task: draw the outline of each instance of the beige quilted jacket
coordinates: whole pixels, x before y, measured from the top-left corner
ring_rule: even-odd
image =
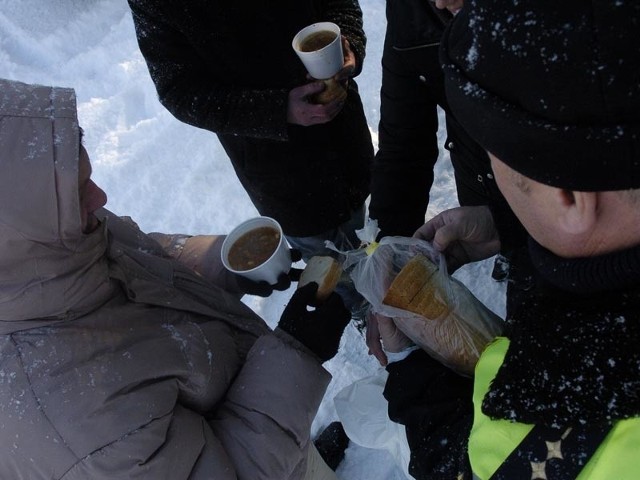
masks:
[[[0,79],[0,383],[0,479],[116,480],[121,479],[181,480],[186,479],[291,479],[303,477],[310,427],[330,377],[317,360],[286,334],[272,332],[265,323],[241,302],[166,255],[160,245],[131,224],[103,209],[101,228],[90,234],[81,233],[78,200],[78,127],[74,90],[30,85]]]

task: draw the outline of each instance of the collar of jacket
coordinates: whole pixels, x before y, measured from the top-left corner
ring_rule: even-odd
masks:
[[[445,28],[453,16],[446,10],[437,9],[431,1],[419,0],[410,0],[408,1],[387,1],[386,6],[387,28],[386,37],[395,50],[404,51],[439,46]]]
[[[543,423],[555,428],[578,422],[607,421],[632,417],[640,414],[640,307],[640,289],[636,287],[614,291],[609,290],[597,292],[576,293],[543,284],[528,293],[519,307],[508,320],[505,332],[512,344],[483,404],[484,412],[494,418],[503,418],[525,423]],[[602,259],[595,259],[601,269],[615,271],[618,257],[633,256],[636,252],[627,251]],[[559,263],[544,266],[550,272],[562,268]],[[559,271],[558,276],[566,275]]]
[[[583,294],[587,294],[633,288],[640,284],[640,245],[632,248],[595,257],[577,258],[568,259],[559,257],[543,247],[534,240],[529,237],[529,252],[535,268],[544,280],[554,286],[563,290]]]

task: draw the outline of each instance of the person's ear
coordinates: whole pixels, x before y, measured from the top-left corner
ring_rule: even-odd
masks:
[[[580,235],[592,230],[597,220],[598,196],[597,192],[588,192],[574,191],[559,189],[556,194],[559,196],[560,208],[558,219],[560,227],[570,234],[575,235]]]

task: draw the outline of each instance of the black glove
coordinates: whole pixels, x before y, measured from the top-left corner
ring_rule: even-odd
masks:
[[[288,273],[283,273],[279,276],[276,284],[272,285],[265,281],[256,282],[236,274],[236,284],[240,293],[264,297],[270,296],[274,290],[281,291],[287,290],[293,281],[298,281],[303,269],[291,268]],[[300,251],[296,249],[290,249],[291,257],[294,263],[301,260],[302,256]]]
[[[318,356],[323,363],[333,357],[337,353],[342,334],[351,317],[349,310],[345,306],[341,297],[334,292],[311,312],[306,307],[314,304],[316,291],[318,287],[317,283],[313,282],[297,290],[286,307],[282,315],[278,327],[290,334]]]

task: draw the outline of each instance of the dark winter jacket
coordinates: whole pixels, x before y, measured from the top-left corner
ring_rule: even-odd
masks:
[[[393,235],[411,236],[416,229],[424,223],[431,185],[433,181],[433,168],[438,156],[438,120],[437,105],[444,105],[444,90],[443,79],[438,60],[438,49],[445,22],[427,2],[422,0],[388,0],[386,6],[387,25],[382,60],[382,82],[380,96],[379,148],[374,161],[371,186],[370,217],[376,219],[381,230],[380,236]]]
[[[525,242],[524,232],[506,204],[493,178],[487,154],[466,132],[450,113],[444,93],[444,79],[439,57],[439,48],[442,35],[450,19],[450,14],[436,8],[432,2],[421,0],[388,0],[386,6],[387,26],[382,62],[382,82],[380,100],[379,148],[373,164],[371,188],[370,217],[378,220],[381,231],[380,236],[391,235],[411,236],[424,222],[429,199],[429,194],[434,178],[434,166],[439,156],[438,141],[438,106],[445,111],[447,137],[444,147],[449,151],[454,170],[459,205],[490,205],[499,217],[501,236],[506,251]]]
[[[171,2],[159,0],[130,0],[138,41],[163,105],[181,121],[215,132],[230,158],[239,179],[260,213],[278,219],[287,235],[300,236],[314,235],[335,227],[348,219],[353,209],[361,206],[368,193],[373,150],[369,131],[355,82],[351,79],[348,98],[340,114],[328,124],[304,127],[286,123],[286,110],[289,90],[309,82],[304,68],[291,46],[292,37],[304,26],[319,21],[332,21],[338,24],[356,56],[359,70],[365,55],[365,39],[360,8],[356,0],[289,0],[277,2]]]
[[[531,253],[540,281],[507,323],[508,348],[503,362],[499,353],[505,341],[492,343],[483,354],[476,370],[476,415],[470,411],[471,394],[460,388],[460,382],[421,352],[413,353],[408,359],[388,367],[390,374],[385,393],[391,418],[405,425],[412,450],[411,472],[417,479],[456,478],[459,473],[471,479],[468,449],[475,474],[487,479],[510,453],[499,451],[527,425],[537,425],[524,448],[509,460],[507,473],[500,477],[512,479],[531,478],[531,462],[542,465],[550,478],[575,478],[576,474],[567,474],[571,465],[577,465],[584,478],[629,478],[612,472],[638,470],[637,456],[620,455],[640,434],[640,376],[640,276],[640,247],[595,258],[567,260],[556,257],[536,244],[531,242]],[[561,441],[565,459],[547,457],[547,443]],[[584,452],[590,442],[600,449],[583,468]],[[491,373],[491,364],[497,356],[497,374]]]

